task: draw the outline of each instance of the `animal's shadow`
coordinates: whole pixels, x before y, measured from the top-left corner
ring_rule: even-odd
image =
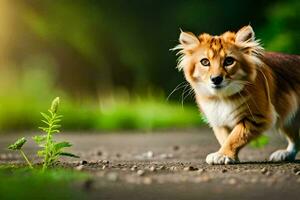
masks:
[[[291,163],[289,164],[296,164],[294,163],[300,164],[300,159],[298,159],[294,161],[286,161],[280,162],[264,161],[248,161],[242,162],[244,161],[234,164],[237,165],[249,165],[247,164],[256,165],[274,165],[287,164]]]

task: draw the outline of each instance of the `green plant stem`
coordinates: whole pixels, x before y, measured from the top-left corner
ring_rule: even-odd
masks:
[[[42,171],[45,171],[47,169],[48,165],[49,153],[48,154],[50,136],[50,129],[51,129],[50,127],[48,132],[47,132],[46,147],[46,151],[45,151],[46,153],[43,165]]]
[[[19,150],[21,154],[24,158],[31,169],[33,169],[33,167],[31,163],[25,154],[22,150]]]
[[[51,117],[51,122],[49,124],[49,128],[47,132],[46,147],[46,153],[43,165],[42,171],[45,171],[46,170],[48,166],[49,152],[48,153],[49,149],[50,138],[51,132],[52,122],[55,117],[55,113],[54,115],[51,111],[52,119]]]

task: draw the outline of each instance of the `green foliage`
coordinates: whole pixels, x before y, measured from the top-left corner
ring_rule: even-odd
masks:
[[[64,149],[73,146],[68,142],[57,142],[53,139],[54,135],[60,132],[59,128],[62,126],[60,124],[62,116],[58,114],[59,99],[57,96],[52,102],[50,109],[49,109],[47,114],[41,112],[41,114],[44,119],[40,120],[44,123],[45,127],[39,127],[44,133],[44,135],[38,135],[33,137],[33,139],[42,149],[38,152],[38,156],[42,157],[43,159],[43,170],[45,170],[54,164],[58,159],[61,156],[77,157],[76,155],[66,152],[64,152]]]
[[[27,141],[27,140],[23,137],[19,139],[14,143],[10,145],[9,145],[8,149],[11,150],[21,150],[23,146]]]
[[[300,51],[300,40],[299,33],[300,35],[299,22],[300,14],[299,9],[300,11],[300,1],[296,0],[290,0],[288,1],[276,2],[266,9],[265,16],[266,14],[267,21],[266,25],[258,32],[264,44],[266,49],[270,51],[277,51],[289,53],[296,54]]]
[[[127,90],[118,90],[111,96],[102,97],[98,99],[92,98],[87,96],[80,100],[69,96],[66,92],[60,90],[54,87],[54,77],[51,76],[52,72],[45,69],[43,64],[41,67],[33,67],[25,72],[24,75],[20,81],[15,81],[11,79],[4,79],[12,75],[0,73],[0,95],[1,99],[0,110],[0,132],[4,134],[7,130],[11,132],[18,130],[33,130],[40,125],[40,111],[49,106],[46,102],[54,95],[64,98],[64,105],[60,110],[64,115],[64,119],[61,123],[64,130],[92,130],[101,133],[105,131],[111,131],[127,129],[136,130],[153,130],[161,128],[171,128],[194,127],[202,124],[197,107],[188,103],[183,106],[178,102],[181,100],[166,101],[165,95],[161,92],[158,94],[157,90],[144,92],[142,95],[130,95]],[[6,84],[10,87],[1,87]]]
[[[196,107],[193,108],[189,106],[181,107],[183,106],[170,102],[166,103],[164,99],[160,99],[152,98],[148,97],[147,99],[139,99],[128,101],[119,101],[111,104],[107,103],[103,103],[104,107],[100,111],[102,117],[97,118],[96,125],[95,129],[114,130],[126,130],[135,129],[149,131],[160,128],[173,128],[188,127],[195,126],[201,124],[201,120],[199,114]]]
[[[33,169],[33,167],[31,163],[25,154],[22,150],[23,145],[28,141],[23,137],[19,139],[14,143],[8,146],[9,151],[10,150],[19,151],[20,153],[26,161],[30,168]]]
[[[261,136],[257,138],[250,143],[251,147],[256,148],[262,148],[268,144],[269,143],[269,139],[268,136],[264,135],[261,135]]]
[[[37,135],[32,138],[38,145],[42,149],[37,152],[38,156],[43,157],[43,171],[50,167],[58,160],[60,156],[65,156],[78,158],[79,157],[69,152],[65,152],[64,149],[72,146],[70,143],[65,141],[61,142],[56,142],[54,139],[54,135],[60,132],[59,128],[62,126],[60,124],[62,116],[58,114],[59,99],[57,96],[52,102],[51,106],[48,111],[48,113],[41,113],[43,119],[41,120],[45,126],[39,128],[45,133],[42,135]],[[14,143],[9,146],[8,149],[13,150],[18,150],[24,158],[30,167],[33,168],[31,163],[26,156],[22,150],[23,145],[26,143],[26,139],[24,137],[19,139]]]

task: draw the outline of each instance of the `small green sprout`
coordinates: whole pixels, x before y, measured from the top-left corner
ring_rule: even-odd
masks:
[[[74,157],[78,158],[79,157],[71,153],[65,152],[63,150],[68,147],[69,147],[73,146],[68,142],[56,142],[53,138],[54,134],[56,134],[60,132],[59,128],[61,127],[60,123],[63,115],[59,115],[58,112],[59,103],[60,103],[59,97],[56,97],[52,102],[51,106],[47,113],[41,113],[41,114],[44,119],[40,120],[46,125],[43,127],[39,127],[41,130],[45,132],[45,134],[36,136],[33,137],[33,140],[43,149],[39,151],[38,152],[38,156],[42,157],[44,161],[43,164],[43,171],[54,164],[58,159],[61,156],[65,156]]]
[[[10,150],[19,151],[24,158],[31,169],[33,169],[33,167],[31,163],[25,154],[22,149],[23,146],[27,141],[24,137],[19,139],[14,143],[12,144],[7,148]]]
[[[59,158],[61,156],[75,157],[78,158],[78,156],[68,152],[63,151],[65,148],[73,146],[68,142],[56,142],[53,138],[54,134],[56,134],[60,132],[59,128],[61,127],[60,123],[63,116],[58,114],[58,109],[60,101],[59,97],[56,97],[52,102],[50,109],[49,107],[48,113],[41,113],[43,118],[41,121],[46,125],[43,127],[38,127],[46,134],[34,136],[33,139],[38,145],[42,149],[37,152],[38,156],[43,157],[43,165],[42,170],[44,171],[48,168],[52,166]],[[25,137],[18,139],[15,143],[10,145],[7,149],[18,151],[20,152],[26,161],[28,163],[29,167],[33,169],[33,167],[31,163],[25,154],[22,150],[23,145],[26,143]]]

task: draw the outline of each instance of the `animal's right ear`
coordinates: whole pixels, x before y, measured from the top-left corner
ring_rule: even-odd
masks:
[[[252,27],[249,25],[247,26],[245,26],[240,29],[236,34],[236,38],[235,42],[238,43],[252,42],[255,41],[255,34]]]
[[[192,33],[190,32],[184,32],[182,30],[179,38],[179,41],[185,50],[192,50],[197,47],[200,43],[199,39]]]

